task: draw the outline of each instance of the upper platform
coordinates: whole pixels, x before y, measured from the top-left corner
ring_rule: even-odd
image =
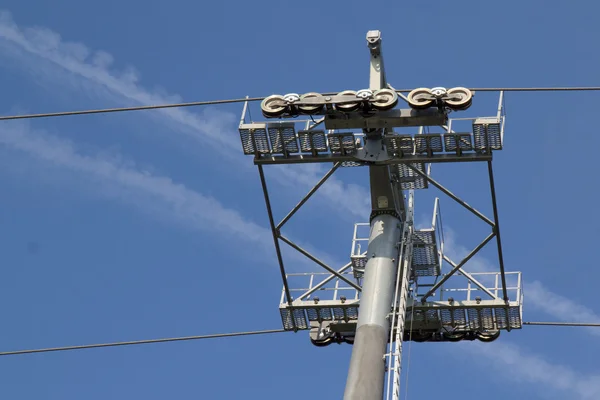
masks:
[[[272,164],[328,162],[341,162],[348,166],[379,164],[399,164],[410,163],[416,165],[443,162],[490,161],[493,152],[503,148],[505,118],[503,106],[503,93],[500,92],[497,109],[495,115],[484,117],[462,117],[452,118],[453,112],[433,107],[424,109],[400,108],[382,110],[372,109],[367,114],[364,110],[331,108],[322,112],[323,116],[318,117],[297,115],[293,118],[289,115],[257,121],[249,120],[249,103],[245,103],[239,127],[239,133],[244,154],[254,156],[256,164]],[[377,130],[384,132],[378,136],[371,136],[370,132]]]

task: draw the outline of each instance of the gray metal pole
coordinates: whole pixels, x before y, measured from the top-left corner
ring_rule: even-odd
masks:
[[[384,392],[385,372],[385,357],[389,335],[390,323],[388,316],[391,310],[397,270],[399,250],[399,242],[401,238],[401,226],[396,207],[393,200],[394,196],[388,166],[370,166],[370,178],[372,211],[371,226],[367,255],[368,259],[364,274],[359,315],[345,391],[343,400],[382,400]],[[371,54],[370,89],[374,90],[384,88],[386,83],[381,46],[381,39],[379,31],[371,31],[366,34]],[[370,140],[380,140],[383,131],[366,133]]]
[[[397,259],[399,252],[398,245],[401,235],[401,227],[399,219],[392,215],[384,214],[374,217],[371,223],[371,229],[368,248],[368,260],[365,269],[358,322],[344,397],[344,400],[382,400],[384,392],[385,372],[385,357],[388,341],[390,324],[388,317],[391,308],[396,276]]]

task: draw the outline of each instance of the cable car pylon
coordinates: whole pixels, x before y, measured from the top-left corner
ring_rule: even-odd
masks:
[[[450,113],[466,111],[472,106],[474,92],[463,87],[447,88],[442,87],[413,89],[406,97],[400,96],[386,81],[380,31],[368,31],[367,37],[370,59],[369,88],[343,91],[334,95],[324,95],[314,92],[267,96],[259,105],[266,121],[248,121],[250,101],[244,104],[239,129],[244,154],[252,155],[258,168],[284,286],[279,307],[284,330],[292,331],[307,330],[312,343],[318,347],[347,342],[353,346],[343,400],[399,399],[402,341],[429,342],[475,340],[490,342],[498,339],[500,332],[522,328],[521,272],[504,272],[492,163],[494,151],[502,150],[505,118],[501,91],[496,113],[491,117],[450,118]],[[370,204],[369,222],[355,224],[350,261],[335,269],[290,240],[283,232],[285,225],[340,167],[364,167],[369,168]],[[435,200],[431,227],[416,230],[414,219],[415,191],[434,187],[490,226],[491,233],[460,262],[455,262],[445,253],[440,199]],[[273,214],[264,168],[269,165],[323,163],[333,166],[278,224]],[[431,177],[431,166],[449,163],[487,163],[494,216],[490,219]],[[470,273],[464,265],[493,239],[497,242],[499,271]],[[296,250],[322,268],[325,272],[287,273],[280,247],[283,243]],[[453,127],[466,121],[471,124],[471,131],[456,131]],[[401,127],[416,130],[411,134],[398,134],[393,129]],[[409,108],[396,108],[401,99]]]

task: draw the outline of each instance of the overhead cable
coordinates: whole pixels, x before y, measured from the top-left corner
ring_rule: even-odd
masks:
[[[147,110],[189,107],[224,104],[261,101],[266,97],[250,97],[248,98],[241,98],[220,100],[202,101],[139,106],[112,108],[82,110],[46,113],[0,116],[0,121],[26,119],[68,116],[110,113]],[[478,92],[497,92],[501,91],[512,92],[531,92],[542,91],[546,92],[555,91],[600,91],[600,87],[525,87],[519,88],[517,87],[509,88],[496,87],[498,88],[470,88],[471,91]],[[397,89],[396,93],[408,93],[412,89]],[[323,93],[323,95],[334,95],[337,93]]]
[[[123,346],[131,346],[135,345],[159,343],[196,340],[218,338],[241,336],[259,335],[288,332],[282,329],[275,329],[271,330],[267,330],[242,332],[214,334],[195,336],[179,337],[156,339],[143,340],[120,342],[107,343],[72,346],[23,350],[14,351],[0,352],[0,356],[19,355],[37,353],[57,352],[86,349]]]
[[[560,326],[581,327],[600,327],[600,323],[588,323],[566,322],[524,322],[521,324],[525,325],[540,326]]]

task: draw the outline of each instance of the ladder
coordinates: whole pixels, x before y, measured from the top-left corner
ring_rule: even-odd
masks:
[[[400,251],[394,299],[391,316],[391,321],[389,353],[387,354],[388,368],[386,399],[391,400],[399,400],[400,396],[400,381],[402,350],[402,345],[406,315],[407,302],[409,293],[409,285],[410,269],[412,265],[412,260],[413,246],[412,242],[414,230],[413,221],[413,203],[414,197],[412,189],[408,196],[408,207],[406,215],[406,219],[403,223],[403,231],[400,246]]]

